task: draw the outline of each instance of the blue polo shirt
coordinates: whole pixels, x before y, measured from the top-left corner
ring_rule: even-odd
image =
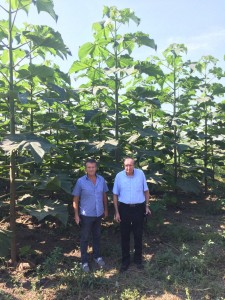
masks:
[[[103,194],[104,192],[108,192],[108,188],[106,183],[103,177],[99,175],[96,175],[96,184],[95,184],[89,179],[87,175],[84,175],[78,179],[73,190],[72,195],[75,196],[79,196],[80,198],[79,206],[80,210],[80,214],[85,216],[96,217],[103,215],[104,211],[103,198]]]
[[[120,172],[116,175],[113,190],[113,194],[117,195],[118,197],[118,201],[127,204],[132,204],[143,203],[145,200],[145,196],[144,192],[148,190],[148,188],[145,175],[143,171],[139,169],[134,169],[134,172],[132,176],[127,176],[125,170],[124,170]]]

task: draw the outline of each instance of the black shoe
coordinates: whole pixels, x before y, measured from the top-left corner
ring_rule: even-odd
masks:
[[[129,266],[129,264],[122,264],[120,268],[120,273],[122,273],[128,270]]]
[[[136,266],[139,270],[143,270],[144,268],[143,264],[141,263],[137,263]]]

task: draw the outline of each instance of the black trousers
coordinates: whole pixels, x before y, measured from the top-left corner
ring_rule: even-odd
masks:
[[[142,262],[142,246],[143,226],[145,210],[145,203],[137,204],[133,206],[119,202],[119,211],[121,220],[120,224],[121,238],[122,260],[122,264],[130,264],[130,240],[131,232],[133,233],[134,241],[134,262],[138,264]]]

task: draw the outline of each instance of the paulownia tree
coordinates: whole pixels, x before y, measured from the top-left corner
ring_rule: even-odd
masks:
[[[135,67],[136,63],[132,55],[133,50],[137,47],[145,46],[156,49],[156,45],[149,35],[142,32],[128,33],[122,33],[122,25],[125,25],[132,21],[139,25],[140,20],[130,8],[120,10],[115,7],[107,7],[105,6],[103,10],[103,16],[107,19],[93,24],[94,38],[94,42],[88,42],[81,46],[79,50],[79,60],[74,62],[70,70],[70,74],[77,73],[80,78],[85,78],[85,83],[80,86],[84,94],[84,101],[89,109],[92,113],[92,119],[98,127],[98,137],[99,143],[96,147],[108,147],[108,143],[116,147],[115,156],[117,163],[123,150],[122,143],[122,135],[132,128],[130,121],[131,110],[136,108],[132,99],[125,98],[125,84],[130,76],[134,76],[139,70]]]
[[[196,143],[195,162],[200,172],[198,176],[204,183],[204,192],[208,193],[208,178],[214,179],[215,166],[218,161],[218,156],[216,159],[216,152],[218,152],[218,148],[215,142],[221,133],[221,129],[217,126],[220,124],[216,122],[216,107],[218,107],[217,102],[220,96],[224,95],[225,89],[222,83],[218,81],[225,76],[221,68],[217,67],[218,60],[210,55],[208,56],[203,56],[198,62],[189,64],[192,70],[192,73],[196,75],[194,78],[196,90],[196,94],[193,99],[191,112],[189,117],[192,121],[193,126],[193,130],[190,130],[188,134]]]
[[[2,13],[0,14],[6,18],[0,21],[0,63],[1,67],[0,74],[0,95],[1,100],[0,104],[3,108],[0,117],[10,121],[3,124],[5,133],[9,133],[2,142],[2,147],[9,155],[9,160],[8,165],[10,176],[10,228],[12,232],[11,255],[12,263],[15,264],[17,258],[16,239],[16,215],[15,211],[16,195],[16,175],[19,169],[17,157],[21,151],[33,154],[39,161],[44,157],[45,153],[50,151],[51,145],[48,141],[34,134],[39,131],[35,129],[34,122],[34,111],[37,110],[40,104],[38,99],[44,98],[43,95],[52,94],[48,92],[50,83],[55,83],[57,70],[47,61],[46,56],[49,54],[63,58],[66,58],[70,53],[68,49],[64,44],[60,34],[47,26],[39,26],[24,24],[20,29],[16,25],[17,15],[27,13],[28,15],[31,5],[35,6],[38,12],[46,12],[57,22],[57,16],[55,13],[52,0],[39,0],[35,1],[29,0],[8,0],[0,6]],[[22,118],[21,112],[27,112],[27,117]],[[29,120],[28,125],[25,120]]]
[[[161,131],[160,135],[161,137],[158,141],[158,147],[162,152],[167,160],[163,159],[165,164],[164,169],[165,175],[170,186],[172,186],[175,191],[180,183],[182,171],[181,168],[181,157],[184,151],[188,149],[189,145],[185,141],[183,131],[187,123],[187,116],[189,112],[189,103],[191,99],[193,90],[191,90],[182,83],[187,83],[189,79],[190,73],[188,73],[182,56],[188,51],[185,46],[181,44],[171,44],[163,53],[163,57],[161,58],[154,56],[153,58],[155,62],[164,72],[162,76],[158,78],[157,83],[161,88],[160,93],[158,97],[161,103],[169,106],[170,112],[168,113],[164,113],[164,117],[160,118],[159,121]]]

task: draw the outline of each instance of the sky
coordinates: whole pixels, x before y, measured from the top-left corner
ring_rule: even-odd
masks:
[[[64,42],[72,52],[72,57],[69,57],[68,61],[62,60],[58,62],[63,71],[68,71],[74,60],[78,59],[78,48],[84,43],[93,41],[92,32],[92,23],[103,20],[102,13],[104,6],[115,6],[119,9],[127,8],[131,8],[141,20],[140,26],[131,23],[126,28],[126,32],[141,31],[148,34],[154,40],[157,45],[157,52],[150,48],[145,47],[136,53],[138,59],[145,59],[152,55],[160,56],[162,52],[171,44],[176,43],[183,43],[188,48],[187,59],[198,60],[205,55],[211,55],[218,59],[223,68],[225,65],[224,61],[225,49],[225,0],[127,0],[53,0],[55,11],[58,16],[57,24],[45,11],[37,15],[37,11],[31,10],[28,21],[33,24],[41,24],[50,26],[61,33]],[[24,16],[19,22],[25,21]]]

